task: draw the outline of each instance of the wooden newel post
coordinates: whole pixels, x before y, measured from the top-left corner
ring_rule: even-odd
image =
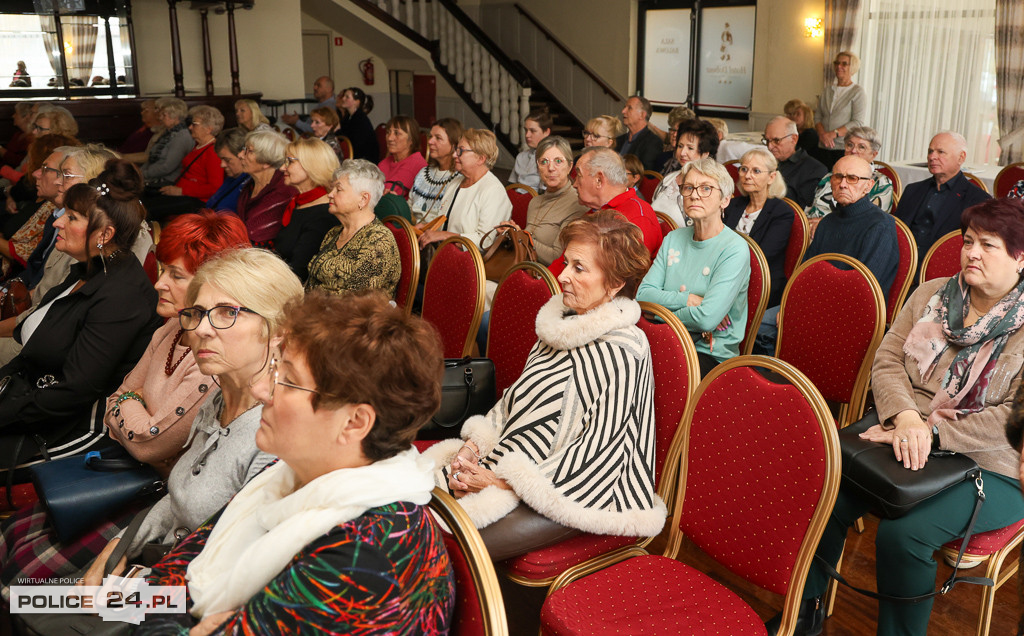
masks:
[[[229,0],[226,5],[228,20],[231,85],[232,95],[240,95],[239,70],[236,33],[234,15],[235,3]]]
[[[183,82],[183,72],[176,7],[177,0],[168,0],[169,10],[169,18],[171,35],[172,60],[174,80],[174,95],[179,98],[185,97],[185,92]]]
[[[212,58],[209,33],[208,18],[208,10],[204,9],[200,11],[201,17],[201,23],[203,50],[206,95],[210,96],[214,95],[213,73]]]

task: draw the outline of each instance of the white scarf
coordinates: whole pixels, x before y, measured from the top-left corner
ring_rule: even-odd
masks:
[[[194,603],[192,614],[196,617],[240,608],[284,568],[301,549],[336,526],[356,518],[369,509],[401,501],[422,505],[428,503],[434,486],[432,474],[433,463],[412,448],[391,458],[362,467],[336,470],[320,477],[295,491],[297,479],[293,470],[282,461],[255,477],[231,500],[211,532],[204,548],[188,567],[186,576]]]

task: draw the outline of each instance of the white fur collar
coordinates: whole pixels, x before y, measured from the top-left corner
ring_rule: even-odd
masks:
[[[567,315],[570,310],[563,303],[563,294],[558,294],[551,298],[539,311],[536,320],[536,332],[542,342],[558,350],[567,350],[585,345],[612,331],[637,324],[641,314],[640,305],[634,300],[623,297],[617,297],[601,305],[582,315]]]

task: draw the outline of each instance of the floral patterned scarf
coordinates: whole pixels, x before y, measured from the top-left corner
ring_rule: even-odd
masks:
[[[927,381],[935,370],[936,362],[951,344],[962,347],[953,360],[942,381],[942,390],[936,393],[930,405],[932,411],[927,423],[932,426],[940,420],[955,420],[958,414],[981,411],[985,404],[985,396],[998,359],[1010,335],[1024,325],[1024,279],[972,325],[965,328],[964,322],[970,307],[970,288],[963,280],[962,274],[953,277],[930,298],[922,316],[911,330],[903,347],[904,352],[917,362],[922,380]]]

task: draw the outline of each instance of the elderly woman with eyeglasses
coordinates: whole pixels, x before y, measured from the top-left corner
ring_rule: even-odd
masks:
[[[859,126],[849,128],[843,142],[846,156],[857,156],[872,164],[874,184],[868,194],[868,199],[885,212],[891,213],[894,201],[892,182],[889,178],[879,172],[873,162],[877,156],[881,146],[878,134],[874,129],[866,126]],[[833,196],[830,172],[819,181],[812,205],[805,211],[810,223],[812,235],[822,217],[832,212],[836,204]]]
[[[794,218],[793,208],[782,200],[786,191],[786,185],[782,176],[777,170],[777,160],[765,147],[755,147],[745,153],[740,159],[739,174],[740,178],[737,184],[738,196],[734,197],[724,211],[724,222],[726,226],[753,239],[761,249],[769,266],[770,276],[770,294],[767,307],[774,307],[780,304],[786,281],[784,272],[786,252]]]
[[[825,165],[831,165],[841,156],[845,138],[853,127],[863,126],[867,120],[869,103],[865,90],[861,85],[854,83],[852,78],[860,70],[860,57],[849,51],[842,51],[836,54],[832,64],[835,80],[824,87],[815,110],[815,126],[819,140],[819,155],[829,158]]]
[[[252,180],[243,187],[237,202],[237,214],[246,224],[251,242],[258,247],[272,246],[272,241],[282,229],[284,212],[297,193],[294,187],[285,183],[284,174],[279,169],[284,163],[288,141],[284,136],[274,131],[256,130],[246,135],[244,148],[239,157],[243,171],[251,176]]]
[[[540,141],[536,148],[537,170],[546,191],[532,198],[527,209],[527,223],[524,229],[532,234],[538,261],[547,266],[562,254],[559,236],[564,227],[587,212],[588,208],[579,203],[578,196],[569,179],[569,174],[573,163],[571,148],[567,140],[559,136],[549,136]],[[500,225],[518,228],[517,224],[510,219]]]
[[[666,236],[648,273],[638,289],[637,300],[659,304],[674,312],[691,334],[696,347],[703,377],[719,363],[739,354],[739,345],[745,332],[747,307],[747,291],[750,275],[750,253],[746,241],[723,223],[723,213],[733,195],[734,183],[726,168],[711,158],[700,158],[684,164],[680,191],[686,216],[692,220],[692,226],[681,227]]]
[[[262,403],[251,394],[251,387],[265,376],[280,339],[279,330],[284,318],[284,305],[302,296],[302,285],[284,262],[268,251],[248,247],[224,253],[201,266],[190,283],[177,321],[186,334],[200,372],[214,377],[218,386],[201,406],[193,422],[188,439],[189,447],[176,463],[167,480],[167,494],[148,511],[125,556],[135,562],[147,542],[170,543],[198,528],[274,458],[256,447],[255,435],[260,426]],[[85,577],[85,585],[100,585],[105,562],[118,543],[123,532],[114,537],[99,554]],[[122,559],[112,574],[123,573],[127,560]]]

